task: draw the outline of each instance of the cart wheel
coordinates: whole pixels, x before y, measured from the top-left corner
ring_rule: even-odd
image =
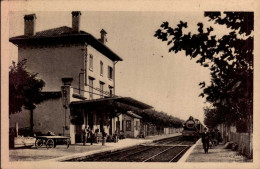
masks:
[[[52,139],[48,139],[46,143],[46,145],[47,149],[52,148],[54,148],[54,140]]]
[[[42,147],[43,143],[43,140],[41,139],[37,139],[35,142],[36,149],[37,148]]]

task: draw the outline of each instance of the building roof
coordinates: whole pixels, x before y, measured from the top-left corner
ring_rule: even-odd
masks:
[[[136,114],[131,111],[127,111],[126,114],[132,117],[141,119],[142,117]]]
[[[25,44],[32,45],[36,43],[52,43],[54,42],[67,40],[79,42],[86,42],[92,46],[101,53],[109,58],[114,61],[122,61],[123,59],[121,58],[109,48],[97,39],[92,35],[84,31],[76,32],[71,28],[66,26],[62,26],[62,27],[55,28],[42,31],[38,32],[36,32],[36,34],[31,36],[23,35],[10,38],[9,41],[13,43],[18,45],[21,44]]]
[[[140,109],[148,109],[153,108],[153,107],[140,101],[134,99],[129,97],[114,97],[110,98],[103,98],[91,100],[77,101],[71,102],[70,107],[77,107],[91,105],[100,106],[102,104],[108,104],[117,105],[112,103],[120,103],[121,108],[124,107],[126,109],[132,110],[131,107],[137,108]]]

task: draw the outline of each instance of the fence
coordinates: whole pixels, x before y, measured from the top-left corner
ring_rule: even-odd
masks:
[[[252,134],[246,133],[237,133],[231,132],[230,135],[230,141],[234,142],[234,143],[238,144],[238,151],[242,154],[248,157],[248,158],[252,158],[253,157],[252,140]]]

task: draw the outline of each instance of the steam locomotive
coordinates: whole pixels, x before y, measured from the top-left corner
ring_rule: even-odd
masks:
[[[184,123],[183,127],[182,136],[186,138],[198,138],[200,137],[200,133],[204,131],[203,130],[204,126],[202,125],[198,119],[194,119],[191,115],[188,120]]]

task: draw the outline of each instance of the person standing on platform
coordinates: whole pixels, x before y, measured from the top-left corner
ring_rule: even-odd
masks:
[[[90,144],[93,145],[93,139],[94,135],[92,129],[89,129],[88,133],[88,137],[90,141]]]
[[[83,131],[83,146],[85,146],[87,141],[87,138],[88,130],[86,125]]]
[[[208,153],[209,145],[210,136],[208,132],[207,133],[207,128],[204,128],[204,132],[202,134],[202,138],[203,148],[205,153]]]

